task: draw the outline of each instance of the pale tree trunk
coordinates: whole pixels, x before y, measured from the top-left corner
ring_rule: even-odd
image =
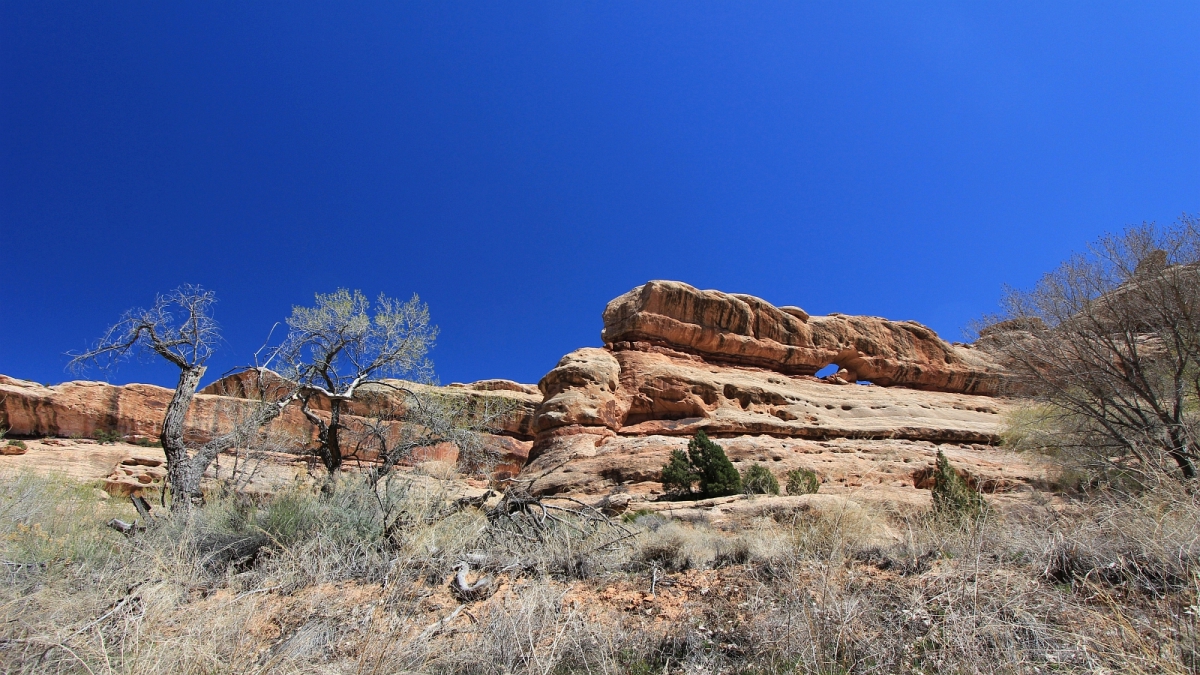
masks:
[[[235,423],[233,429],[216,437],[190,454],[184,439],[186,415],[194,398],[196,388],[205,370],[202,365],[183,369],[179,384],[167,408],[160,438],[167,458],[167,482],[171,495],[171,508],[177,511],[190,509],[202,500],[201,484],[204,473],[218,455],[250,437],[255,431],[278,417],[288,403],[294,399],[294,394],[272,403],[261,402],[258,408],[245,419]]]

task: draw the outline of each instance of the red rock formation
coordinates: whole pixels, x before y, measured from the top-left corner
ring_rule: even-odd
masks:
[[[916,488],[927,487],[927,472],[939,447],[984,489],[1004,492],[1041,479],[1041,471],[1025,460],[995,448],[1009,401],[991,396],[1004,375],[983,349],[948,344],[921,324],[857,316],[811,316],[797,307],[775,307],[753,296],[699,290],[678,282],[653,281],[613,300],[604,311],[603,348],[583,348],[565,355],[535,388],[502,379],[434,388],[396,380],[361,390],[365,397],[381,397],[403,406],[398,386],[481,400],[498,398],[515,405],[516,412],[488,444],[505,458],[497,472],[539,476],[534,491],[610,497],[617,493],[643,500],[660,494],[659,473],[668,456],[701,429],[719,440],[737,466],[762,461],[786,484],[786,470],[805,467],[821,476],[824,489],[891,491],[889,499],[912,499]],[[111,386],[90,381],[48,387],[0,377],[0,421],[21,436],[93,436],[98,430],[115,431],[129,438],[155,438],[170,391],[146,385]],[[189,439],[200,443],[223,431],[259,397],[257,378],[250,373],[225,378],[202,389],[188,418]],[[313,429],[294,407],[275,424],[303,444],[313,442]],[[838,377],[817,380],[812,374],[832,362],[841,367]],[[288,390],[291,383],[268,373],[268,394]],[[454,447],[430,449],[426,458],[455,460]],[[351,416],[369,414],[366,401],[356,398],[347,410]],[[317,411],[328,411],[328,401],[311,401]],[[879,386],[845,384],[867,379]]]
[[[1041,470],[995,448],[1009,402],[991,396],[1003,374],[985,353],[965,345],[950,345],[921,324],[857,316],[810,316],[798,307],[777,308],[752,296],[698,290],[682,283],[653,281],[611,301],[604,312],[604,349],[584,348],[567,355],[538,385],[546,398],[536,415],[536,438],[524,476],[537,477],[535,492],[611,496],[620,492],[635,501],[660,495],[659,472],[672,450],[682,448],[699,429],[720,440],[736,465],[762,461],[785,483],[787,470],[803,468],[817,472],[831,489],[871,489],[909,500],[940,446],[988,491],[1010,491],[1041,478]],[[839,377],[819,380],[812,375],[830,362],[840,365]],[[883,386],[848,384],[864,379]]]
[[[13,436],[94,438],[100,432],[116,434],[130,441],[155,441],[160,433],[163,414],[172,394],[171,390],[151,385],[134,384],[116,386],[101,382],[76,381],[50,387],[0,375],[0,422]],[[185,436],[189,443],[201,444],[232,429],[236,421],[250,412],[255,403],[244,381],[225,379],[201,390],[230,392],[233,396],[197,393],[187,417]],[[488,388],[478,391],[466,387],[442,388],[444,394],[469,396],[503,396],[517,399],[516,414],[509,423],[512,435],[486,435],[484,445],[498,454],[497,474],[516,474],[525,463],[532,443],[533,410],[540,396],[498,388]],[[288,443],[298,449],[315,441],[315,431],[296,406],[289,406],[269,428],[277,436],[291,439]],[[453,447],[438,447],[421,452],[416,459],[454,461],[458,453]]]
[[[513,413],[502,421],[501,433],[520,441],[533,440],[535,415],[542,396],[536,387],[506,380],[494,379],[467,384],[455,383],[442,388],[400,380],[386,379],[379,384],[368,383],[359,389],[361,395],[352,400],[344,410],[351,415],[363,417],[371,415],[371,408],[366,399],[382,400],[402,410],[406,400],[400,389],[430,392],[470,399],[503,399],[513,406]],[[243,371],[222,378],[200,389],[198,393],[246,399],[258,399],[277,400],[292,390],[293,383],[271,371],[265,371],[261,378],[256,371]],[[328,412],[331,404],[324,395],[318,394],[310,400],[309,405],[314,410]]]
[[[811,375],[830,363],[840,365],[851,379],[868,380],[878,385],[960,393],[995,394],[1002,374],[998,366],[983,352],[943,341],[931,329],[912,321],[895,322],[876,317],[835,315],[811,317],[798,308],[780,309],[754,296],[699,290],[680,282],[652,281],[610,301],[603,314],[602,340],[614,351],[644,349],[644,345],[655,345],[702,356],[708,361],[763,368],[790,375]]]
[[[608,350],[595,348],[582,348],[568,354],[538,383],[544,399],[536,413],[536,431],[545,431],[569,425],[597,426],[615,429],[623,425],[629,406],[627,397],[617,395],[621,368],[616,358]]]

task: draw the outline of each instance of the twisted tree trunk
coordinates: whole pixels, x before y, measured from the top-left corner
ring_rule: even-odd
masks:
[[[185,420],[200,380],[206,369],[205,365],[181,367],[180,379],[165,412],[160,440],[166,457],[167,469],[167,483],[171,497],[171,508],[176,511],[189,509],[200,495],[200,479],[206,466],[197,471],[190,459],[184,440]]]

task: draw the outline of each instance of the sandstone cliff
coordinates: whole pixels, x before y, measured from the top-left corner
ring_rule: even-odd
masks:
[[[913,321],[896,322],[876,317],[839,315],[811,316],[796,307],[778,308],[754,296],[699,290],[680,282],[652,281],[610,301],[604,312],[603,342],[612,350],[638,349],[640,342],[698,355],[710,361],[763,368],[786,374],[811,375],[831,363],[847,370],[848,380],[866,380],[878,385],[961,393],[994,394],[1002,376],[999,366],[984,352],[941,340],[933,330]]]
[[[947,343],[921,324],[858,316],[811,316],[797,307],[777,307],[752,296],[700,290],[679,282],[652,281],[611,301],[603,312],[602,348],[583,348],[568,354],[534,387],[500,379],[435,388],[399,381],[364,387],[348,409],[349,415],[369,415],[367,397],[403,402],[394,389],[399,386],[476,400],[503,399],[515,412],[487,442],[502,458],[496,472],[534,481],[533,491],[608,500],[651,500],[662,494],[658,473],[673,449],[682,448],[698,429],[717,439],[738,467],[761,461],[785,483],[785,472],[799,467],[817,472],[824,491],[853,491],[892,501],[927,501],[928,471],[939,448],[984,491],[1011,494],[1043,480],[1042,471],[1028,459],[997,448],[1005,414],[1014,403],[995,395],[1005,375],[983,348]],[[156,439],[170,391],[155,386],[74,382],[48,387],[0,376],[0,423],[19,436],[93,437],[98,431],[114,432],[132,441]],[[255,403],[258,381],[236,374],[208,385],[198,394],[188,418],[188,438],[198,444],[226,430]],[[297,446],[313,442],[314,431],[297,408],[289,408],[274,427]],[[454,460],[456,449],[442,446],[426,452],[425,459]],[[832,362],[840,367],[838,375],[818,380],[813,373]],[[266,379],[267,391],[286,389],[289,383],[276,376]],[[312,406],[328,412],[328,402],[317,398]]]
[[[0,423],[12,436],[29,437],[93,438],[102,433],[113,434],[129,442],[152,442],[157,440],[166,406],[172,395],[171,390],[153,385],[133,384],[116,386],[101,382],[78,381],[48,386],[0,375]],[[513,387],[486,381],[477,385],[459,385],[436,389],[447,395],[470,397],[503,397],[511,402],[514,410],[502,433],[486,435],[486,445],[498,455],[497,473],[516,474],[525,463],[532,443],[534,410],[542,397],[512,382]],[[236,420],[248,414],[255,404],[253,397],[257,392],[248,392],[245,376],[232,376],[209,385],[196,395],[187,417],[185,438],[191,443],[201,444],[231,430]],[[289,406],[268,429],[296,450],[315,441],[315,431],[296,406]],[[419,458],[452,461],[457,453],[453,447],[438,447],[422,453]],[[317,411],[328,411],[328,402],[313,401]],[[360,407],[351,409],[351,414],[365,412]],[[379,387],[378,395],[391,390]],[[426,386],[404,383],[408,386],[421,388]]]
[[[777,307],[752,296],[700,290],[678,282],[652,281],[611,301],[603,313],[603,348],[583,348],[565,356],[538,384],[545,398],[536,415],[536,438],[524,473],[538,492],[650,499],[660,495],[659,472],[672,450],[683,448],[698,429],[719,440],[737,467],[762,461],[782,480],[789,469],[815,470],[829,489],[873,490],[896,500],[913,499],[918,488],[928,488],[926,473],[940,447],[986,492],[1008,492],[1043,479],[1040,469],[996,447],[1010,402],[993,396],[1004,374],[985,351],[947,343],[921,324],[858,316],[811,316],[797,307]],[[841,367],[836,377],[817,379],[813,374],[831,362]]]

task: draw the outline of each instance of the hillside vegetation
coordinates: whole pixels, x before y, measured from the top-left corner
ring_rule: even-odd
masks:
[[[98,499],[94,489],[25,475],[5,477],[0,492],[0,556],[3,566],[0,668],[22,673],[672,673],[1195,672],[1200,506],[1192,495],[1167,489],[1138,497],[1107,495],[953,522],[925,511],[876,513],[848,502],[784,510],[740,524],[734,531],[636,513],[615,522],[563,513],[538,527],[536,512],[497,516],[488,506],[451,507],[444,480],[404,473],[378,494],[356,479],[328,498],[315,489],[283,492],[261,503],[215,494],[204,508],[158,520],[127,538],[104,524],[111,518],[134,519],[129,503]],[[465,593],[454,578],[465,569],[466,589]]]

